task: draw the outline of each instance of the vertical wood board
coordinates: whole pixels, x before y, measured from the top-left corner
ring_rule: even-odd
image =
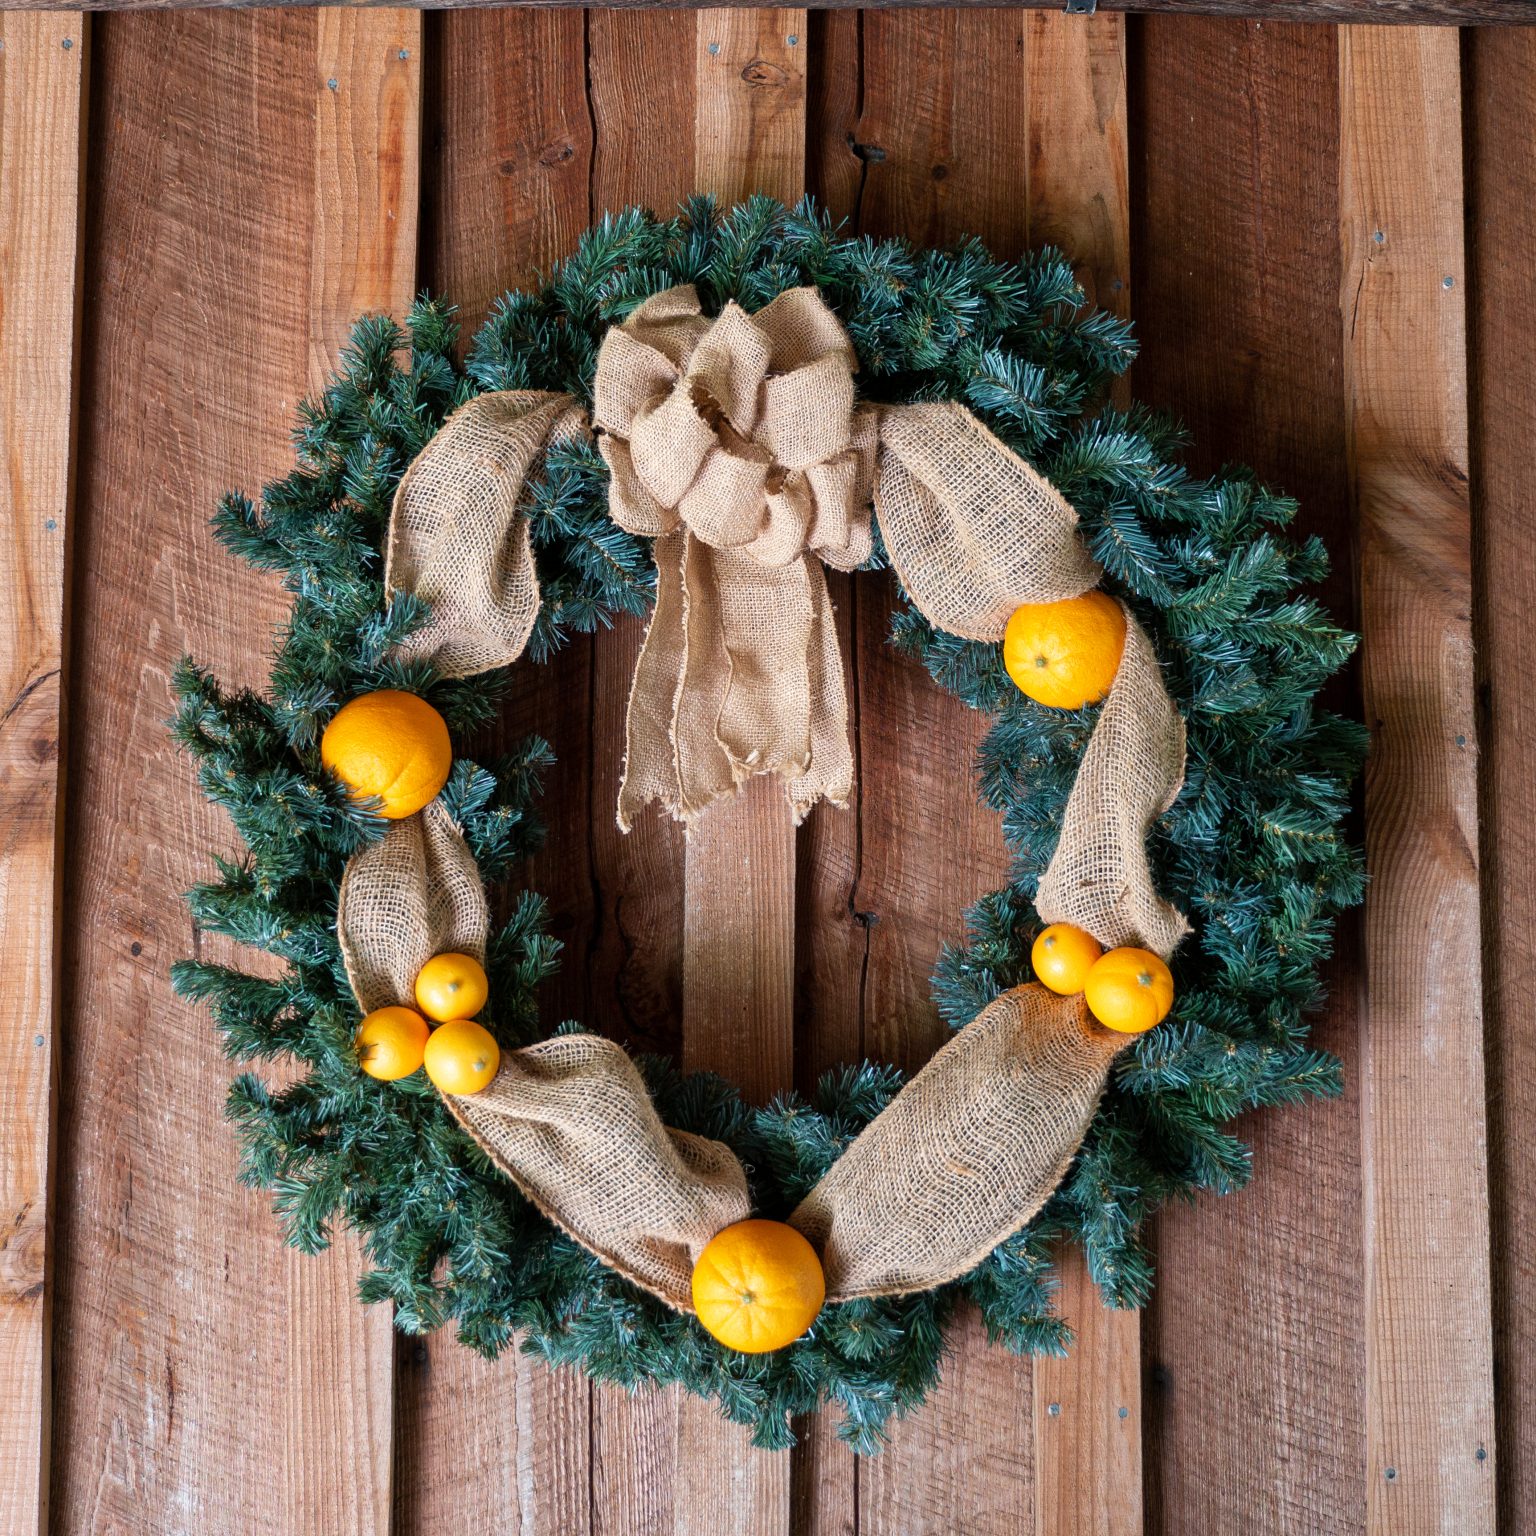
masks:
[[[419,197],[422,17],[415,11],[322,9],[316,12],[316,46],[310,80],[314,95],[312,252],[309,271],[308,388],[318,394],[337,365],[352,324],[362,314],[404,315],[414,295]],[[283,1472],[289,1526],[389,1534],[394,1460],[394,1333],[391,1309],[383,1304],[363,1308],[356,1299],[357,1276],[367,1266],[362,1244],[351,1234],[339,1234],[326,1256],[286,1253],[291,1372]]]
[[[894,653],[887,641],[894,588],[888,579],[861,576],[856,603],[860,853],[854,909],[868,915],[868,952],[861,979],[864,1050],[911,1072],[923,1065],[948,1034],[931,1000],[929,981],[942,944],[962,939],[964,909],[1006,880],[1007,857],[997,816],[977,805],[973,764],[986,721],[937,687],[920,666]],[[1021,95],[1029,20],[1022,11],[884,10],[863,13],[860,112],[850,130],[864,167],[857,209],[859,232],[940,246],[973,233],[1004,258],[1018,258],[1029,240],[1030,115]],[[978,1316],[964,1308],[951,1326],[942,1380],[919,1413],[893,1427],[889,1448],[859,1467],[859,1530],[867,1536],[1012,1536],[1035,1525],[1036,1501],[1031,1363],[988,1344]]]
[[[1072,260],[1089,302],[1123,315],[1129,313],[1130,229],[1125,29],[1122,18],[1031,15],[1025,35],[1029,133],[1029,243],[1057,245]],[[1143,1527],[1141,1474],[1140,1315],[1104,1307],[1079,1247],[1061,1248],[1059,1309],[1073,1328],[1074,1342],[1065,1359],[1039,1358],[1032,1369],[1036,1481],[1035,1528],[1039,1536],[1138,1536]],[[1117,403],[1123,404],[1129,391],[1117,387]]]
[[[214,544],[206,525],[220,492],[284,473],[293,461],[287,433],[308,374],[311,231],[314,205],[315,13],[191,13],[114,16],[93,27],[79,459],[69,691],[72,734],[62,971],[69,1046],[61,1055],[55,1337],[68,1343],[55,1368],[54,1524],[72,1533],[149,1530],[163,1536],[288,1526],[300,1472],[286,1461],[300,1393],[334,1393],[337,1414],[362,1384],[300,1374],[284,1252],[268,1199],[237,1183],[237,1142],[221,1113],[230,1073],[205,1010],[174,998],[166,974],[183,955],[250,967],[258,957],[194,928],[180,893],[213,873],[209,854],[238,849],[227,818],[204,803],[165,729],[174,661],[191,652],[233,684],[265,685],[267,640],[289,607],[276,579],[239,564]],[[329,1460],[335,1447],[320,1440],[306,1454]]]
[[[8,953],[0,978],[0,1036],[5,1044],[0,1086],[0,1382],[0,1528],[20,1535],[48,1530],[51,1405],[51,1256],[56,1056],[59,1050],[60,853],[67,597],[75,447],[75,389],[80,329],[78,280],[87,36],[81,12],[0,17],[0,453],[7,470],[0,482],[0,835],[0,920]]]
[[[1188,424],[1190,470],[1204,476],[1236,462],[1300,502],[1295,534],[1323,538],[1334,567],[1319,596],[1340,624],[1355,624],[1339,312],[1337,40],[1330,30],[1231,20],[1188,22],[1149,18],[1131,24],[1134,179],[1133,286],[1141,352],[1132,373],[1134,397]],[[1364,1362],[1360,1262],[1358,913],[1340,922],[1326,1006],[1312,1022],[1312,1042],[1342,1059],[1344,1096],[1243,1117],[1234,1129],[1253,1150],[1253,1181],[1243,1192],[1164,1207],[1154,1223],[1158,1281],[1144,1318],[1146,1522],[1149,1530],[1360,1531],[1364,1522]],[[1355,679],[1347,675],[1324,693],[1325,706],[1359,717]]]
[[[458,305],[466,348],[503,291],[522,285],[570,248],[588,221],[588,178],[593,150],[584,76],[584,19],[579,12],[513,8],[447,13],[426,18],[422,287]],[[450,1327],[423,1338],[399,1340],[394,1536],[453,1530],[517,1531],[520,1536],[566,1536],[588,1529],[592,1388],[575,1372],[556,1372],[513,1348],[491,1363],[458,1344]],[[592,764],[587,721],[592,642],[580,637],[544,665],[523,658],[496,727],[470,751],[492,759],[532,733],[547,739],[557,757],[540,805],[547,841],[510,883],[534,888],[550,902],[550,929],[566,947],[561,971],[541,989],[542,1017],[551,1028],[567,1017],[593,1022],[591,864],[588,852]]]
[[[1367,1011],[1362,1116],[1365,1224],[1367,1527],[1379,1533],[1492,1530],[1494,1514],[1493,1422],[1481,993],[1467,431],[1459,52],[1454,33],[1346,28],[1340,31],[1342,289],[1351,479],[1359,531],[1364,698],[1373,740],[1366,785],[1366,846],[1371,881],[1365,913]]]
[[[1493,1267],[1495,1388],[1499,1446],[1499,1530],[1516,1533],[1536,1501],[1536,1182],[1532,1177],[1528,1129],[1536,1120],[1536,1011],[1531,938],[1536,925],[1536,780],[1530,770],[1528,744],[1536,739],[1531,679],[1536,676],[1536,521],[1530,489],[1530,450],[1536,439],[1536,398],[1530,387],[1536,332],[1536,269],[1527,257],[1536,234],[1536,30],[1477,34],[1468,39],[1466,87],[1469,342],[1472,360],[1470,414],[1474,552],[1473,576],[1481,774],[1480,819]]]

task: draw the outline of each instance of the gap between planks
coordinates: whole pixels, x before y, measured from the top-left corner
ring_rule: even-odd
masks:
[[[72,512],[80,316],[81,215],[88,30],[80,11],[0,16],[0,397],[0,449],[8,471],[0,482],[0,807],[0,918],[9,957],[0,977],[6,1049],[0,1072],[0,1419],[0,1529],[20,1536],[49,1529],[53,1151],[59,1018],[60,903],[68,549]]]

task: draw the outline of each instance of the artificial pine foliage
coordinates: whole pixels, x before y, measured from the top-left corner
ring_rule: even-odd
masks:
[[[268,951],[286,964],[276,980],[186,961],[174,971],[182,995],[206,1001],[233,1059],[296,1058],[303,1075],[280,1090],[245,1072],[228,1092],[249,1183],[270,1190],[288,1240],[313,1252],[340,1221],[362,1232],[370,1265],[359,1289],[413,1332],[452,1321],[465,1343],[492,1356],[510,1344],[623,1385],[676,1382],[712,1398],[766,1447],[790,1443],[790,1416],[836,1402],[846,1440],[866,1452],[937,1380],[945,1320],[962,1294],[978,1304],[992,1338],[1014,1351],[1061,1353],[1070,1335],[1052,1309],[1051,1245],[1078,1241],[1109,1304],[1140,1305],[1153,1283],[1144,1220],[1168,1197],[1242,1185],[1249,1151],[1223,1127],[1240,1111],[1338,1091],[1338,1064],[1305,1041],[1337,912],[1361,897],[1362,864],[1341,831],[1364,728],[1318,709],[1314,695],[1354,644],[1301,589],[1327,568],[1321,546],[1286,535],[1294,505],[1241,473],[1200,481],[1179,465],[1177,432],[1148,412],[1101,409],[1106,385],[1135,355],[1129,325],[1086,306],[1066,260],[1050,249],[1000,263],[973,241],[942,252],[845,235],[808,202],[792,211],[758,198],[724,214],[702,198],[669,221],[636,210],[603,220],[539,288],[504,297],[459,366],[452,307],[423,298],[401,330],[383,318],[360,322],[335,380],[299,413],[296,469],[255,501],[231,494],[212,524],[224,545],[257,567],[280,572],[295,601],[264,695],[226,691],[189,661],[176,672],[175,736],[194,758],[203,793],[226,809],[247,850],[188,896],[198,924]],[[392,686],[422,693],[460,733],[489,720],[508,674],[449,681],[390,650],[423,619],[418,603],[384,593],[379,552],[397,479],[454,407],[482,389],[563,389],[588,402],[600,337],[647,295],[693,281],[710,313],[733,297],[750,310],[803,282],[817,285],[856,343],[863,393],[873,400],[959,399],[1041,469],[1076,507],[1108,590],[1128,601],[1153,640],[1189,732],[1186,785],[1150,840],[1159,889],[1195,921],[1173,962],[1178,997],[1171,1017],[1125,1052],[1072,1171],[1038,1218],[960,1282],[920,1296],[828,1306],[808,1336],[769,1356],[737,1355],[612,1272],[544,1220],[490,1164],[420,1076],[385,1084],[359,1072],[351,1044],[358,1013],[341,964],[334,923],[343,865],[382,828],[320,768],[318,736],[335,708],[361,691]],[[994,717],[977,765],[980,796],[1000,814],[1014,861],[1009,883],[968,912],[967,940],[939,957],[933,996],[957,1029],[1002,990],[1028,980],[1037,890],[1095,714],[1036,707],[1008,682],[999,649],[936,631],[906,605],[893,620],[893,643],[968,704]],[[782,1218],[900,1086],[895,1069],[866,1063],[827,1075],[810,1103],[790,1094],[756,1110],[720,1079],[641,1062],[665,1122],[729,1142],[750,1172],[757,1211]],[[608,520],[605,465],[589,445],[553,450],[527,507],[544,602],[529,649],[534,662],[619,612],[646,613],[655,587],[649,547]],[[532,740],[502,763],[457,762],[443,795],[488,881],[506,876],[540,837],[534,806],[551,754]],[[508,1048],[537,1038],[536,986],[559,962],[538,897],[526,892],[488,948],[488,1023]]]

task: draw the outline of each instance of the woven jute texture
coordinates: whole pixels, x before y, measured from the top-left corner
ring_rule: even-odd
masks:
[[[563,1036],[503,1055],[493,1084],[474,1096],[443,1095],[449,1110],[532,1202],[575,1239],[631,1280],[680,1310],[691,1310],[690,1281],[694,1257],[718,1230],[750,1214],[745,1175],[734,1153],[721,1143],[663,1127],[639,1072],[621,1047],[598,1036]],[[364,1012],[393,1004],[413,1005],[415,975],[431,956],[452,950],[484,959],[488,920],[484,888],[470,850],[447,813],[435,802],[420,814],[391,823],[383,839],[349,861],[340,892],[338,930],[349,981]]]
[[[474,860],[457,827],[436,800],[418,814],[389,823],[382,839],[352,857],[344,873],[338,904],[338,937],[349,981],[363,1011],[399,1004],[413,1006],[415,977],[435,954],[458,951],[484,961],[488,919],[486,894]]]
[[[1189,929],[1185,916],[1158,895],[1146,851],[1146,837],[1153,820],[1172,805],[1181,788],[1185,761],[1185,726],[1166,691],[1151,643],[1127,609],[1127,635],[1122,660],[1083,757],[1067,803],[1057,847],[1036,893],[1036,908],[1044,922],[1068,922],[1091,932],[1105,947],[1135,945],[1168,957]]]
[[[721,1229],[751,1215],[745,1174],[734,1153],[720,1142],[663,1127],[637,1068],[621,1047],[596,1035],[566,1035],[503,1056],[496,1078],[481,1094],[448,1098],[450,1108],[495,1162],[550,1219],[615,1270],[677,1310],[691,1312],[691,1273],[701,1248]]]
[[[539,391],[510,391],[481,394],[457,409],[410,466],[395,494],[387,547],[385,578],[387,589],[412,594],[430,603],[428,622],[397,648],[403,656],[429,659],[443,676],[466,676],[513,662],[523,651],[539,610],[539,589],[523,502],[527,482],[537,472],[549,445],[588,434],[585,414],[570,395]]]
[[[821,1252],[829,1301],[923,1291],[966,1273],[1034,1216],[1065,1174],[1097,1109],[1109,1067],[1129,1038],[1106,1030],[1088,1017],[1081,997],[1060,997],[1031,984],[1002,994],[939,1051],[854,1141],[789,1218]]]
[[[655,539],[658,601],[631,687],[618,821],[627,831],[639,809],[653,800],[684,822],[758,772],[780,774],[797,821],[818,798],[847,803],[853,775],[843,671],[821,562],[849,571],[871,554],[870,501],[875,448],[875,416],[854,404],[854,353],[839,322],[812,288],[789,290],[751,316],[732,302],[714,321],[702,316],[696,291],[686,285],[655,295],[603,340],[594,381],[594,418],[611,475],[610,513],[621,527]]]
[[[1077,513],[1047,480],[957,402],[940,402],[888,408],[882,411],[875,507],[887,552],[906,590],[925,617],[945,631],[979,641],[999,641],[1014,610],[1025,602],[1051,602],[1075,596],[1097,585],[1099,570],[1077,538]]]

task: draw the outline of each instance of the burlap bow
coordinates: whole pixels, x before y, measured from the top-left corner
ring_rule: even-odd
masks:
[[[876,444],[875,414],[854,407],[853,351],[841,326],[813,289],[790,290],[750,317],[733,302],[713,322],[702,315],[696,291],[689,285],[654,296],[605,338],[596,367],[593,413],[603,457],[611,470],[610,514],[620,527],[656,539],[657,605],[632,684],[618,819],[626,831],[639,807],[654,798],[685,821],[754,773],[781,773],[797,818],[819,797],[846,804],[853,774],[841,661],[821,561],[843,571],[860,566],[871,553],[870,503]]]

